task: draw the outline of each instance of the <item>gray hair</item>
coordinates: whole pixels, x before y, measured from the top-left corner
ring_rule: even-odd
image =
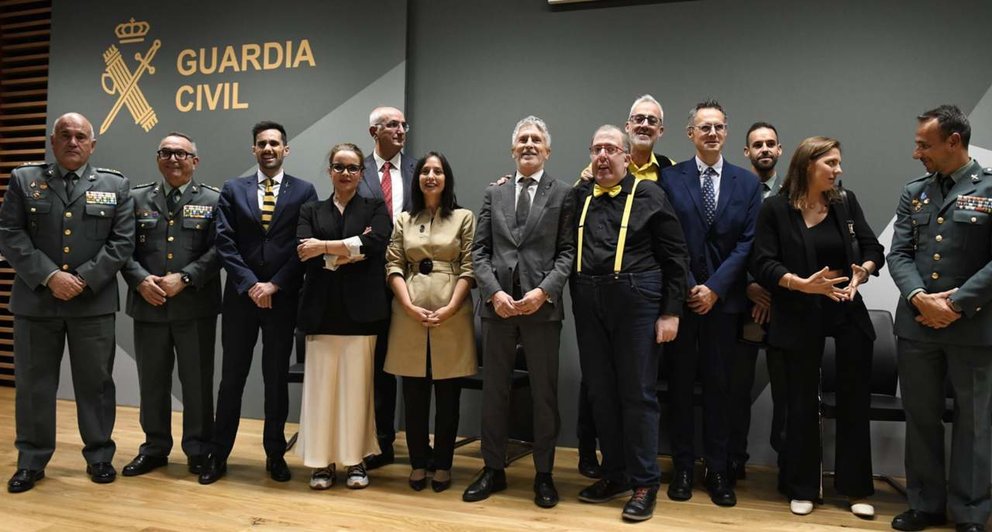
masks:
[[[602,133],[610,132],[611,133],[616,133],[622,138],[622,146],[626,152],[630,152],[631,146],[629,136],[620,128],[611,124],[605,124],[596,129],[593,139]]]
[[[697,104],[694,108],[690,110],[688,119],[687,128],[691,128],[694,124],[695,117],[698,111],[702,109],[713,109],[717,110],[723,114],[725,122],[729,122],[729,116],[720,104],[714,99],[708,99]]]
[[[651,103],[657,106],[659,110],[659,117],[661,124],[664,124],[664,113],[663,108],[659,102],[655,98],[649,94],[645,94],[637,98],[633,103],[629,112],[629,116],[634,114],[634,108],[643,103]]]
[[[381,106],[375,108],[371,111],[369,119],[369,123],[370,127],[375,126],[379,124],[383,121],[385,114],[392,111],[396,111],[402,113],[400,109],[394,107],[388,106]]]
[[[197,156],[197,146],[195,141],[187,134],[180,132],[176,131],[172,131],[162,138],[159,145],[161,146],[162,143],[166,138],[173,137],[183,138],[190,142],[192,149],[192,155]]]
[[[70,112],[62,115],[57,118],[54,123],[52,128],[51,135],[54,136],[63,120],[71,116],[77,117],[82,119],[84,123],[89,126],[89,135],[91,140],[96,140],[95,131],[92,125],[86,117],[79,113]]]
[[[540,118],[533,115],[530,115],[517,122],[512,133],[511,146],[515,143],[520,130],[527,126],[533,126],[539,130],[544,137],[546,146],[550,149],[551,143],[551,137],[546,123]]]

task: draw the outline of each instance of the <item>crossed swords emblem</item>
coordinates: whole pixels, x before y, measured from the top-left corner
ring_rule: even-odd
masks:
[[[101,125],[99,133],[103,134],[110,126],[123,106],[127,107],[136,124],[140,125],[146,132],[157,124],[157,116],[145,97],[137,83],[146,71],[151,75],[155,73],[155,68],[150,64],[161,45],[161,41],[156,39],[145,54],[136,53],[134,57],[139,63],[133,74],[126,65],[120,52],[115,45],[111,45],[103,54],[106,66],[105,71],[101,77],[101,85],[106,94],[119,96],[115,104]]]

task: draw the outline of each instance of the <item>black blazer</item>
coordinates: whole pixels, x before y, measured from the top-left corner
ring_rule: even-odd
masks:
[[[386,297],[385,280],[385,250],[389,239],[391,224],[385,205],[381,199],[363,198],[356,194],[345,208],[343,232],[338,226],[338,219],[331,209],[337,209],[331,198],[306,204],[301,207],[297,232],[298,239],[311,238],[329,240],[359,236],[362,242],[362,250],[366,260],[343,265],[333,272],[324,268],[324,260],[322,255],[304,261],[305,275],[300,295],[297,329],[305,333],[315,333],[320,326],[326,305],[341,305],[353,321],[366,323],[384,320],[389,316]],[[344,301],[332,301],[327,298],[335,284],[341,284]],[[367,227],[371,227],[371,232],[363,234]]]
[[[758,217],[749,268],[756,281],[772,293],[772,302],[768,341],[773,347],[795,349],[824,337],[821,316],[822,303],[828,300],[823,296],[792,291],[778,285],[780,278],[789,272],[805,278],[823,267],[816,263],[816,254],[811,242],[806,236],[805,224],[801,212],[790,205],[787,195],[783,192],[764,201]],[[865,220],[862,210],[854,194],[847,190],[850,213],[843,202],[832,203],[829,207],[833,214],[845,244],[848,264],[874,261],[877,266],[875,276],[884,264],[884,249]],[[848,307],[856,324],[873,340],[876,336],[860,293]],[[852,274],[848,265],[844,275]],[[858,253],[854,247],[855,239],[858,245]]]

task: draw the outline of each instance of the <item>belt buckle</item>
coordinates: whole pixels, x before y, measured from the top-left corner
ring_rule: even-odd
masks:
[[[433,261],[430,259],[425,259],[420,261],[418,265],[418,272],[424,275],[429,275],[433,270]]]

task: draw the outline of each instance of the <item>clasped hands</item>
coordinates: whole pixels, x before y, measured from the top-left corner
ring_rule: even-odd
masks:
[[[852,264],[851,268],[853,273],[852,277],[843,276],[835,277],[828,277],[830,269],[825,267],[806,278],[797,278],[790,283],[790,288],[806,293],[823,295],[836,302],[845,301],[853,301],[857,294],[858,287],[867,280],[869,273],[867,269],[860,265]],[[840,289],[837,285],[850,281],[846,287]]]
[[[435,328],[452,316],[457,309],[449,304],[442,307],[434,311],[423,308],[416,305],[410,304],[405,310],[407,314],[427,328]]]
[[[957,291],[957,287],[953,289],[937,293],[932,294],[924,292],[920,292],[913,296],[911,303],[920,313],[914,319],[919,323],[925,326],[937,329],[945,328],[962,316],[950,306],[948,298]]]
[[[58,271],[51,276],[47,283],[47,287],[51,290],[54,297],[67,302],[82,293],[86,286],[86,281],[77,275],[62,271]]]
[[[529,291],[519,300],[514,300],[509,294],[502,290],[493,295],[492,300],[492,304],[495,312],[502,318],[508,318],[514,316],[534,314],[547,300],[547,295],[542,288],[536,288]]]
[[[183,290],[186,285],[182,281],[182,277],[181,273],[172,273],[164,276],[149,275],[138,285],[137,290],[142,297],[152,306],[160,306],[164,304],[167,298],[173,297]]]

